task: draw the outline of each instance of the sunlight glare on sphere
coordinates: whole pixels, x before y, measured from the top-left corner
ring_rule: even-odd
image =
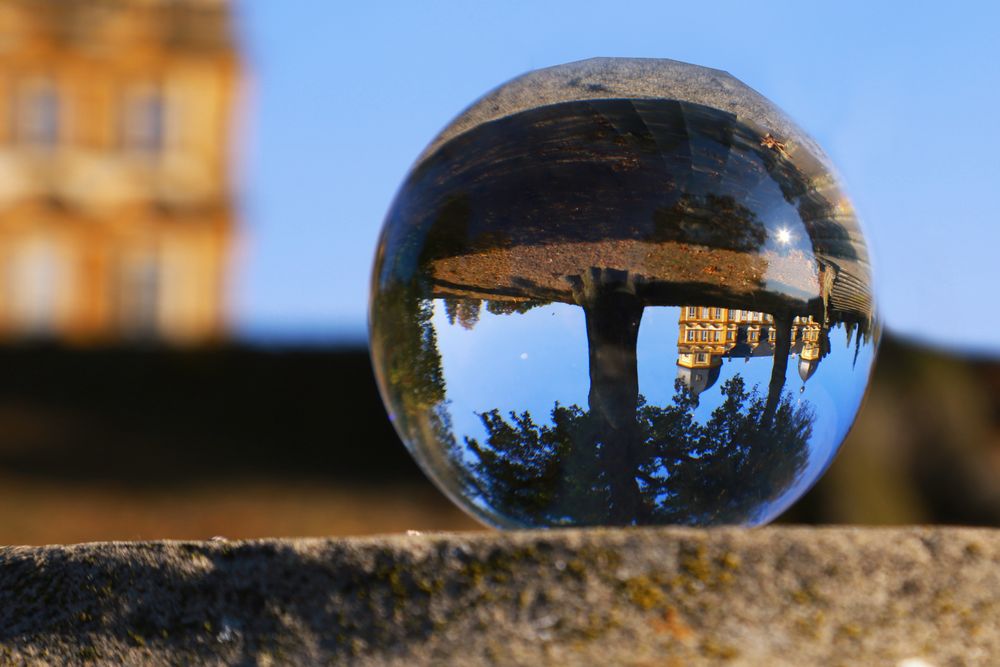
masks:
[[[485,523],[502,527],[582,525],[721,524],[757,525],[772,520],[805,492],[827,468],[854,421],[868,382],[879,337],[867,247],[853,208],[822,150],[772,103],[725,72],[667,60],[593,59],[527,73],[484,96],[446,127],[417,160],[389,210],[377,248],[370,303],[371,351],[379,387],[396,430],[424,471],[455,502]]]

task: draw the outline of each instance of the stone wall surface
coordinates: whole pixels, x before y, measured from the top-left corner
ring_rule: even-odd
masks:
[[[996,664],[1000,657],[1000,530],[928,528],[885,529],[772,527],[761,529],[609,529],[382,536],[377,538],[186,542],[109,543],[0,549],[0,664],[111,664],[592,665],[893,665],[901,667]]]

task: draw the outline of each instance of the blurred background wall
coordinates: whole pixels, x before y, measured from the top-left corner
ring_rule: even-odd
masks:
[[[364,343],[363,305],[374,236],[405,167],[435,131],[476,94],[528,68],[595,55],[657,55],[718,65],[707,52],[752,74],[791,66],[769,41],[756,56],[721,45],[742,9],[728,8],[730,23],[716,25],[717,52],[702,51],[706,26],[684,30],[684,16],[659,9],[665,22],[625,26],[596,24],[601,6],[576,5],[573,15],[514,6],[496,36],[484,37],[482,15],[435,6],[405,28],[406,12],[337,8],[338,3],[231,3],[220,0],[11,0],[0,5],[0,543],[70,542],[101,539],[243,537],[476,528],[423,478],[393,433],[375,389]],[[923,320],[904,310],[890,324],[867,405],[834,468],[784,519],[805,522],[1000,524],[1000,371],[994,283],[980,262],[942,270],[922,250],[940,231],[910,220],[908,242],[914,285],[930,272],[953,289],[955,303],[923,296]],[[856,117],[857,99],[833,113],[808,107],[796,85],[765,78],[773,96],[844,158],[870,209],[881,210],[868,192],[899,192],[892,172],[869,178],[850,157],[871,150],[823,137],[829,117]],[[863,19],[854,49],[920,51],[922,43],[892,29],[876,44],[868,11],[845,5],[841,12]],[[941,188],[905,185],[934,207],[966,186],[946,168],[957,163],[934,158],[923,162]],[[943,138],[941,126],[919,137],[926,146],[945,145],[976,162],[994,138]],[[949,222],[974,254],[991,238],[981,218],[955,205],[960,217]],[[772,36],[799,22],[788,7],[778,19],[743,17]],[[888,101],[869,90],[876,131]],[[426,40],[443,21],[457,41]],[[901,270],[887,283],[898,311]],[[815,62],[839,61],[820,41]],[[462,51],[477,34],[485,40],[481,50]],[[797,33],[784,37],[796,45],[809,36]],[[828,96],[829,81],[813,93]],[[935,340],[934,349],[912,340]]]
[[[0,540],[7,543],[44,543],[103,539],[245,537],[374,533],[405,530],[474,529],[479,527],[439,494],[416,467],[391,428],[378,397],[365,350],[353,348],[261,348],[236,345],[202,348],[149,348],[120,346],[83,349],[35,345],[0,349]],[[819,484],[781,519],[789,522],[886,524],[935,522],[1000,526],[1000,363],[953,355],[889,337],[885,338],[868,401],[838,458]]]
[[[49,338],[70,343],[106,343],[151,337],[180,344],[221,338],[225,319],[225,282],[234,230],[229,171],[229,141],[238,63],[228,5],[224,3],[14,1],[0,7],[0,124],[0,334],[4,339]]]

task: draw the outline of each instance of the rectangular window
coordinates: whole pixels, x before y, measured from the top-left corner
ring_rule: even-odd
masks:
[[[717,331],[714,334],[714,341],[719,342],[717,341],[721,341],[721,332]]]
[[[166,107],[162,90],[152,85],[146,85],[131,90],[125,96],[121,128],[124,148],[137,152],[154,153],[161,151],[165,142]]]
[[[60,102],[57,89],[49,78],[40,78],[25,82],[20,88],[16,102],[15,113],[15,133],[20,143],[42,148],[54,148],[60,141]]]
[[[705,353],[699,353],[696,355],[696,359],[698,363],[703,363],[707,362],[707,354]]]
[[[687,330],[689,331],[686,331],[686,341],[691,342],[695,341],[695,332],[691,330]]]
[[[722,317],[722,309],[720,308],[715,308],[714,311],[714,318],[717,319],[721,319]]]
[[[735,340],[735,331],[730,329],[727,333],[727,341],[731,341]]]
[[[702,331],[701,334],[701,338],[700,336],[701,341],[708,341],[708,332],[706,331]]]
[[[117,304],[117,319],[123,335],[135,338],[151,338],[157,334],[159,327],[159,315],[162,272],[159,259],[154,252],[135,252],[123,257],[119,266]]]
[[[32,238],[14,247],[10,259],[6,284],[8,305],[14,326],[19,332],[31,335],[51,335],[58,325],[59,305],[67,286],[65,267],[69,264],[51,239],[41,236]]]
[[[696,318],[698,309],[697,307],[688,307],[687,310],[687,317],[690,318]]]

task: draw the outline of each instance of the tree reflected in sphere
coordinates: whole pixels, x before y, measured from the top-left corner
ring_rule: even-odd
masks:
[[[491,92],[450,124],[421,155],[390,208],[375,257],[370,314],[372,358],[382,394],[397,431],[423,469],[455,501],[481,520],[496,526],[761,524],[774,518],[807,490],[828,466],[854,420],[867,384],[879,336],[867,249],[852,207],[821,150],[771,103],[726,73],[666,60],[595,59],[529,73]]]

